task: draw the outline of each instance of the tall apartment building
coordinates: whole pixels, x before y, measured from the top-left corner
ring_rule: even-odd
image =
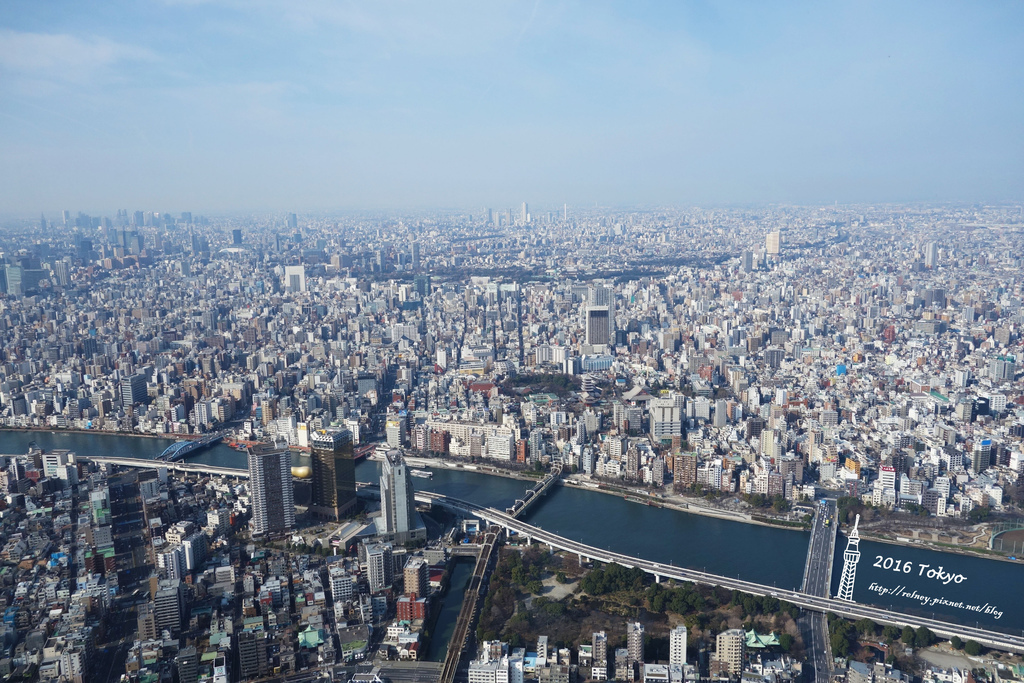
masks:
[[[242,630],[238,637],[238,656],[240,680],[245,680],[265,676],[268,671],[268,665],[266,635],[263,631]]]
[[[644,660],[644,626],[639,622],[626,622],[628,659],[631,664],[642,664]]]
[[[252,503],[252,516],[250,524],[254,535],[274,535],[284,533],[292,529],[295,523],[295,511],[293,485],[291,470],[291,453],[287,450],[257,446],[249,450],[248,461],[250,494]]]
[[[368,583],[371,593],[379,592],[393,586],[394,576],[392,546],[388,543],[375,543],[365,545]]]
[[[595,680],[607,680],[607,674],[608,661],[607,636],[605,631],[594,632],[592,636],[592,653],[593,661],[592,678]]]
[[[686,625],[679,625],[669,633],[669,665],[684,665],[686,662],[686,656],[688,632]]]
[[[741,629],[729,629],[718,634],[716,641],[716,650],[715,659],[724,664],[732,675],[741,675],[743,670],[743,663],[745,651],[745,632]]]
[[[427,562],[422,558],[417,557],[410,560],[406,565],[403,572],[404,582],[404,591],[406,595],[412,595],[414,594],[418,597],[426,597],[429,593],[429,574]]]

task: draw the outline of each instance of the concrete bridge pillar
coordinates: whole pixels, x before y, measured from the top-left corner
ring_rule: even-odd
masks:
[[[656,583],[661,583],[662,577],[659,575],[655,574],[655,579]]]

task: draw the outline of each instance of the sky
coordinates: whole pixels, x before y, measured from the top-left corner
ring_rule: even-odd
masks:
[[[645,206],[722,206],[770,204],[1022,202],[1024,192],[1024,2],[711,2],[381,2],[237,0],[80,3],[6,0],[0,13],[0,215],[37,215],[66,209],[107,216],[117,209],[208,212],[273,210],[312,211],[477,207]]]

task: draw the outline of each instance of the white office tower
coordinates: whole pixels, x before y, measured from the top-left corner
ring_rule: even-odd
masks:
[[[935,241],[927,243],[925,250],[925,266],[930,269],[935,268],[938,261],[938,247]]]
[[[657,442],[665,439],[669,440],[674,436],[682,436],[682,413],[674,397],[656,398],[650,401],[649,416],[650,434],[653,440]]]
[[[766,237],[766,253],[770,256],[778,256],[780,253],[781,239],[781,235],[780,231],[772,231]]]
[[[670,638],[669,665],[682,665],[686,663],[686,655],[688,631],[686,625],[679,625],[670,632]]]
[[[286,293],[297,293],[306,291],[305,269],[301,264],[294,266],[286,266],[284,284]]]
[[[291,470],[291,453],[287,450],[258,446],[250,449],[248,453],[249,485],[252,508],[251,528],[254,535],[275,534],[283,533],[293,529],[295,522],[295,511],[293,485]]]
[[[414,492],[409,471],[400,450],[388,450],[381,467],[380,486],[384,527],[383,531],[388,534],[394,534],[398,543],[407,540],[409,532],[416,527]]]
[[[526,225],[529,221],[530,217],[527,202],[523,202],[521,208],[521,224]]]
[[[859,522],[859,515],[856,515],[854,526],[848,537],[848,544],[844,554],[844,564],[837,596],[837,599],[853,602],[853,595],[857,565],[860,559],[858,526]]]

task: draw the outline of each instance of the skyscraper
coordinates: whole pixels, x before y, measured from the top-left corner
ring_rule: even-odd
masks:
[[[232,242],[233,246],[242,246],[242,229],[232,229]]]
[[[407,541],[410,533],[417,525],[413,485],[407,467],[400,450],[389,450],[381,466],[380,485],[382,514],[384,525],[383,532],[394,536],[395,540],[400,543]]]
[[[319,431],[314,434],[311,443],[312,485],[312,503],[309,509],[313,515],[325,519],[337,520],[354,511],[356,506],[355,467],[351,433],[347,429],[336,431]]]
[[[927,243],[925,250],[925,266],[930,269],[935,268],[938,261],[938,247],[935,241]]]
[[[766,253],[770,256],[778,256],[780,252],[781,242],[781,235],[780,231],[769,232],[766,238]]]
[[[589,345],[609,345],[611,342],[611,319],[609,307],[605,306],[588,306],[585,313],[586,317],[586,343]]]
[[[258,446],[249,449],[248,460],[250,494],[252,501],[252,517],[250,524],[254,535],[273,535],[286,532],[294,528],[295,514],[293,483],[291,473],[291,453],[285,449],[275,449],[268,447]]]
[[[521,223],[525,226],[529,221],[529,217],[528,204],[523,201],[521,209]]]
[[[411,265],[414,270],[418,270],[420,267],[420,245],[418,241],[413,241],[411,247]]]

